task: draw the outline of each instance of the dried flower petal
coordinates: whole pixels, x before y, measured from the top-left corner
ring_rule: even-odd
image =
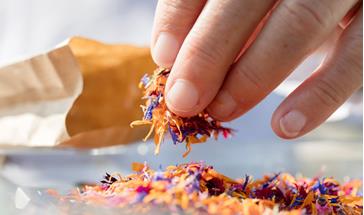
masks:
[[[75,201],[93,205],[106,206],[125,209],[131,209],[130,214],[142,213],[147,214],[152,207],[165,208],[167,214],[175,212],[176,208],[180,209],[179,213],[188,214],[224,214],[228,215],[243,214],[357,214],[363,214],[363,200],[361,194],[356,193],[361,187],[361,182],[354,180],[341,184],[331,178],[318,179],[296,178],[286,173],[282,173],[266,176],[261,179],[255,180],[248,176],[243,179],[233,180],[217,172],[212,167],[200,162],[198,163],[189,163],[176,166],[169,166],[163,171],[161,167],[158,171],[151,170],[146,163],[132,163],[132,169],[137,173],[122,177],[115,178],[107,172],[102,185],[90,186],[85,186],[82,192],[73,192],[66,197],[61,197],[53,192],[49,193],[57,198],[64,200]],[[329,190],[335,188],[336,194],[328,194]]]
[[[180,117],[169,111],[165,103],[164,96],[164,92],[165,84],[171,70],[158,68],[151,77],[144,75],[139,85],[140,87],[144,87],[144,97],[146,100],[146,106],[141,106],[144,113],[143,120],[133,121],[130,126],[151,124],[151,129],[144,141],[150,136],[153,130],[155,135],[154,139],[156,146],[155,153],[159,154],[160,145],[166,132],[168,132],[171,136],[172,140],[174,144],[186,142],[186,151],[183,155],[185,158],[191,150],[191,144],[195,144],[205,142],[208,138],[212,136],[216,139],[220,133],[225,138],[230,136],[233,131],[229,128],[221,127],[221,123],[211,118],[205,111],[193,117]]]

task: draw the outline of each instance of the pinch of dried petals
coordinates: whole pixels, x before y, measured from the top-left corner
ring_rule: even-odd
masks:
[[[169,166],[164,170],[155,171],[149,168],[147,164],[133,163],[133,169],[136,173],[126,176],[122,176],[118,174],[113,175],[107,174],[101,184],[96,186],[85,186],[83,190],[72,193],[65,197],[61,198],[61,201],[74,201],[96,206],[105,206],[127,210],[131,213],[147,213],[156,208],[167,213],[200,214],[327,214],[363,214],[363,201],[361,192],[362,180],[352,180],[341,184],[332,178],[295,178],[287,173],[273,174],[254,181],[249,175],[241,179],[233,180],[217,172],[211,167],[201,162],[184,164],[176,166]]]
[[[156,145],[155,154],[158,154],[160,150],[160,146],[166,133],[169,132],[174,144],[185,142],[186,144],[186,151],[183,155],[185,158],[191,150],[191,144],[196,144],[204,142],[210,137],[213,136],[216,140],[221,133],[226,138],[231,135],[232,129],[223,127],[220,122],[213,119],[205,111],[193,117],[180,117],[168,110],[164,98],[164,92],[166,81],[171,70],[158,68],[151,77],[145,75],[140,82],[139,87],[144,87],[144,99],[146,99],[146,105],[141,107],[143,111],[144,115],[143,119],[131,123],[131,127],[138,125],[151,125],[150,130],[144,140],[145,142],[154,130],[154,141]]]

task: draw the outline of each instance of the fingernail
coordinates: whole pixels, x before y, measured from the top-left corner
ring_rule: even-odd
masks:
[[[162,66],[160,67],[170,68],[173,64],[178,52],[180,45],[178,41],[175,37],[175,36],[169,33],[163,32],[164,33],[160,33],[154,47],[153,46],[152,55],[153,59],[157,65]]]
[[[301,131],[304,127],[306,123],[306,119],[307,120],[305,115],[299,111],[293,110],[284,115],[280,120],[280,128],[283,133],[288,137],[296,137]]]
[[[197,90],[197,89],[193,83],[187,80],[183,79],[177,79],[169,91],[166,98],[166,101],[169,106],[176,111],[183,112],[189,112],[193,110],[195,108],[199,101],[199,94]]]
[[[222,90],[217,96],[209,108],[212,115],[218,118],[224,119],[228,117],[236,110],[237,106],[237,104],[233,98],[230,93],[225,90]]]

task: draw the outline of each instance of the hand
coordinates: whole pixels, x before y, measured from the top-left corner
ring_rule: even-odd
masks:
[[[329,38],[338,27],[342,33],[321,66],[282,102],[273,115],[271,124],[274,131],[282,138],[296,138],[310,131],[322,123],[362,85],[362,3],[357,0],[283,0],[279,1],[269,0],[262,1],[250,0],[212,0],[208,1],[196,0],[160,0],[157,7],[151,45],[153,58],[158,65],[172,69],[166,85],[166,101],[170,110],[181,116],[192,116],[206,109],[213,117],[222,121],[229,121],[242,115],[262,100],[288,76],[303,60]]]

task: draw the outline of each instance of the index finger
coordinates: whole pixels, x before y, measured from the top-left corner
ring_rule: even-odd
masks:
[[[208,1],[191,30],[185,39],[175,61],[166,85],[166,100],[168,108],[178,115],[188,117],[196,114],[202,111],[212,101],[219,89],[229,68],[256,27],[272,6],[274,0],[265,1],[243,0],[234,0],[216,1]]]
[[[205,4],[205,0],[159,0],[156,10],[154,24],[152,32],[152,39],[151,44],[152,52],[152,56],[154,60],[159,66],[168,68],[172,66],[175,59],[184,39],[190,30]]]

